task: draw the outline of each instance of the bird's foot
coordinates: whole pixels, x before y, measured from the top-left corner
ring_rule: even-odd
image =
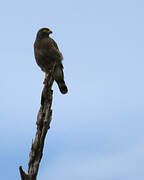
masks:
[[[45,73],[45,78],[43,82],[43,84],[46,84],[47,78],[47,73]]]
[[[51,72],[54,70],[50,69],[49,69],[47,74],[46,72],[45,74],[45,78],[43,82],[43,84],[46,84],[48,74],[49,73],[53,73]]]

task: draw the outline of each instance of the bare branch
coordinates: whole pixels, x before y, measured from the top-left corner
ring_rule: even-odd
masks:
[[[52,117],[52,111],[51,106],[52,104],[53,92],[51,89],[54,81],[53,74],[51,73],[49,73],[47,80],[42,92],[41,99],[41,106],[38,113],[37,120],[36,125],[37,123],[37,129],[34,141],[32,143],[31,150],[29,156],[28,170],[28,174],[26,174],[23,170],[21,165],[19,168],[20,173],[21,177],[21,180],[36,180],[41,159],[43,154],[43,150],[45,138],[48,130],[50,128],[50,124]]]

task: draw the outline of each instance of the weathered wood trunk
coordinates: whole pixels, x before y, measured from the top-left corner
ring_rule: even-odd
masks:
[[[29,173],[25,173],[22,168],[22,166],[19,167],[20,174],[21,176],[21,180],[36,180],[40,163],[43,153],[44,143],[47,132],[50,127],[50,123],[52,118],[52,109],[51,109],[53,94],[52,87],[54,80],[52,73],[49,73],[47,80],[42,92],[41,99],[41,106],[38,113],[37,120],[36,125],[37,123],[37,129],[34,141],[32,143],[31,150],[29,155],[28,172]]]

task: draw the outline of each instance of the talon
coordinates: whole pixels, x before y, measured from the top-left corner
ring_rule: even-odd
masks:
[[[46,84],[47,78],[47,73],[45,73],[45,78],[43,82],[43,84]]]

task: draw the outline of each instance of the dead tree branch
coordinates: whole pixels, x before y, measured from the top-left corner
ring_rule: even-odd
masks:
[[[37,120],[36,125],[37,123],[37,129],[34,141],[32,143],[31,150],[29,155],[28,172],[29,173],[25,173],[22,168],[22,166],[19,167],[20,174],[21,176],[21,180],[36,180],[41,159],[43,154],[43,150],[45,138],[48,130],[50,128],[50,124],[52,117],[52,109],[51,109],[53,94],[52,87],[54,80],[52,72],[50,73],[49,74],[47,80],[42,92],[41,99],[41,106],[38,113]]]

